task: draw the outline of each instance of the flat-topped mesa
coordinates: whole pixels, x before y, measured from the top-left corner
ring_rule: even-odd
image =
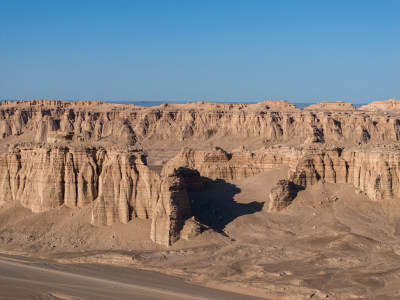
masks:
[[[6,106],[13,107],[11,106],[28,107],[30,106],[49,107],[67,108],[74,107],[84,107],[95,106],[108,105],[109,103],[98,101],[63,101],[57,100],[37,99],[31,100],[24,100],[4,101],[0,102],[0,106]]]
[[[4,153],[0,155],[0,184],[2,191],[0,195],[0,202],[15,201],[20,201],[22,205],[30,209],[34,212],[40,212],[49,210],[57,207],[63,204],[73,207],[83,205],[93,201],[97,196],[97,175],[98,175],[96,163],[97,157],[102,155],[103,150],[87,148],[85,149],[71,149],[64,147],[45,147],[41,146],[34,147],[19,147],[11,148],[9,153]]]
[[[295,105],[285,100],[264,100],[264,101],[257,104],[258,106],[263,107],[269,110],[284,111],[293,111],[299,110]]]
[[[346,110],[351,111],[356,109],[354,105],[352,103],[348,103],[343,101],[330,102],[328,101],[324,101],[319,103],[310,105],[304,108],[304,110],[328,110],[332,111],[339,110]]]
[[[356,110],[313,109],[301,110],[286,101],[267,101],[255,104],[230,104],[208,103],[174,104],[148,108],[127,105],[91,102],[73,102],[46,100],[34,100],[21,103],[15,102],[0,106],[0,139],[7,139],[6,143],[14,143],[29,140],[34,140],[45,143],[50,132],[73,132],[72,142],[92,144],[91,143],[130,145],[137,144],[145,148],[161,145],[167,149],[185,146],[194,147],[211,144],[198,141],[209,141],[225,147],[235,139],[235,147],[246,146],[253,150],[265,146],[288,143],[293,144],[302,144],[307,138],[318,136],[319,142],[332,143],[345,146],[361,143],[397,143],[400,139],[400,116],[387,110],[387,115],[376,112],[367,113]]]
[[[238,111],[248,107],[248,104],[244,103],[219,103],[204,101],[200,101],[196,102],[188,102],[185,104],[170,104],[166,105],[166,104],[161,105],[165,108],[169,108],[170,109],[172,108],[189,109],[214,110],[217,110]]]
[[[203,101],[195,102],[188,102],[185,104],[174,104],[162,105],[166,108],[170,108],[193,109],[212,110],[216,110],[239,111],[245,109],[251,110],[255,108],[258,109],[277,111],[295,111],[299,110],[295,105],[285,100],[265,100],[255,104],[250,104],[245,101],[242,103],[219,103]]]
[[[390,100],[382,101],[375,101],[368,104],[360,107],[359,110],[370,111],[382,111],[399,110],[400,112],[400,100],[394,99],[388,99]]]

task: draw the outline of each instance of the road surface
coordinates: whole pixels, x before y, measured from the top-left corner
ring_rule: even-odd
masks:
[[[48,260],[0,254],[0,299],[124,299],[174,299],[178,300],[183,299],[191,300],[210,299],[232,300],[236,299],[253,300],[262,298],[253,297],[200,286],[188,283],[176,277],[161,274],[156,272],[140,270],[128,267],[97,264],[63,264]]]

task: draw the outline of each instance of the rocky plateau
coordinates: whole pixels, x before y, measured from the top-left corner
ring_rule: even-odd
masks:
[[[386,203],[398,203],[400,196],[400,100],[376,101],[358,108],[347,102],[324,102],[301,109],[286,101],[266,101],[255,104],[223,104],[207,102],[189,102],[185,104],[166,104],[156,107],[146,107],[91,101],[71,101],[40,100],[0,102],[0,206],[7,207],[15,202],[39,216],[66,208],[72,211],[88,210],[87,227],[127,226],[136,220],[148,222],[147,239],[160,247],[167,247],[201,238],[209,230],[235,241],[229,232],[230,221],[243,215],[258,212],[286,218],[290,210],[300,206],[298,201],[311,190],[321,186],[337,185],[352,188],[355,196],[365,196],[378,205]],[[265,193],[259,196],[263,204],[231,202],[240,191],[235,185],[268,175],[269,176],[264,185],[268,187]],[[213,195],[204,200],[202,195],[211,191]],[[241,212],[235,216],[229,215],[230,210]],[[212,197],[228,199],[225,204]]]

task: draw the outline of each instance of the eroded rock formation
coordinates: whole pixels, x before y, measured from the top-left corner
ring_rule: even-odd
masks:
[[[360,110],[371,111],[382,111],[400,110],[400,100],[394,99],[388,99],[390,100],[382,101],[375,101],[366,105],[360,107]]]
[[[0,204],[10,201],[20,201],[22,205],[37,213],[49,210],[64,205],[71,207],[80,207],[93,203],[91,223],[96,226],[110,225],[117,222],[126,223],[133,218],[138,217],[142,219],[153,219],[152,239],[157,243],[169,245],[179,239],[185,220],[191,217],[191,208],[184,181],[177,173],[163,179],[155,172],[150,170],[146,165],[146,155],[142,152],[132,148],[70,147],[30,143],[32,144],[12,146],[8,152],[0,155],[0,167],[2,171],[0,175]],[[192,183],[194,188],[198,188],[200,184],[195,177]],[[189,170],[185,174],[194,173]]]
[[[344,102],[324,103],[301,110],[286,101],[266,101],[256,104],[222,104],[203,102],[183,104],[165,104],[161,106],[148,108],[131,105],[113,104],[97,102],[78,102],[33,100],[29,101],[2,102],[0,106],[0,139],[14,139],[26,141],[32,139],[41,142],[45,142],[49,133],[54,131],[73,132],[72,141],[103,142],[130,144],[139,144],[144,147],[150,147],[157,143],[172,145],[178,142],[180,146],[185,145],[191,147],[196,145],[197,141],[217,140],[226,145],[235,144],[235,147],[252,144],[256,147],[282,143],[302,143],[308,138],[317,136],[322,141],[340,146],[349,144],[354,145],[361,143],[391,143],[398,142],[400,137],[400,117],[390,111],[399,107],[397,100],[389,100],[371,104],[360,109],[353,109],[352,105]],[[368,111],[382,108],[389,109],[386,114],[375,111]]]
[[[200,175],[211,179],[234,180],[240,180],[252,176],[272,167],[280,165],[284,163],[282,160],[283,156],[277,156],[266,154],[257,155],[248,151],[239,151],[232,153],[228,153],[222,149],[217,147],[214,147],[204,151],[200,150],[194,150],[189,148],[185,148],[166,164],[162,171],[162,175],[164,176],[169,174],[180,167],[184,167],[196,170],[200,173]]]
[[[269,211],[273,212],[282,210],[283,209],[290,205],[295,198],[299,190],[299,186],[298,186],[291,181],[287,180],[279,180],[271,189],[270,194],[270,198]]]
[[[212,148],[206,151],[185,148],[174,158],[169,161],[165,166],[162,173],[167,174],[176,169],[178,165],[193,169],[198,170],[201,176],[213,179],[221,179],[229,181],[247,178],[263,171],[284,165],[289,166],[288,179],[296,185],[306,188],[322,180],[332,183],[350,183],[364,192],[373,200],[400,198],[399,186],[400,176],[400,150],[396,147],[377,147],[372,149],[363,147],[347,149],[318,143],[314,143],[310,145],[294,147],[274,147],[263,150],[262,154],[256,154],[245,151],[239,151],[235,153],[228,153],[221,149]]]
[[[286,101],[266,101],[256,104],[221,104],[205,102],[181,104],[165,104],[152,108],[96,102],[79,102],[36,100],[0,102],[0,202],[17,201],[34,212],[42,212],[63,205],[74,208],[92,204],[92,224],[97,226],[129,222],[132,218],[152,219],[151,240],[164,245],[170,245],[180,238],[190,238],[198,235],[202,227],[191,215],[190,201],[185,190],[205,189],[203,178],[231,181],[244,179],[269,169],[285,165],[289,166],[288,181],[279,182],[271,191],[270,211],[281,210],[293,200],[295,187],[307,187],[321,180],[334,183],[350,183],[375,200],[396,199],[400,197],[400,152],[397,144],[400,138],[400,118],[396,110],[400,109],[399,101],[392,99],[384,102],[374,102],[359,109],[345,102],[330,103],[326,102],[301,110]],[[145,153],[138,148],[177,152],[183,144],[197,149],[185,148],[164,166],[160,175],[148,168]]]
[[[180,237],[180,233],[185,224],[185,220],[190,218],[192,214],[190,203],[185,184],[182,177],[175,172],[162,180],[160,195],[152,217],[151,231],[150,236],[151,240],[159,244],[168,246],[177,241]]]
[[[326,110],[330,111],[330,110],[334,111],[339,110],[345,110],[350,111],[355,110],[355,108],[353,104],[342,101],[333,102],[323,101],[323,102],[311,105],[306,107],[305,110]]]
[[[158,194],[157,187],[159,176],[155,173],[149,170],[145,164],[145,156],[143,152],[127,148],[122,149],[116,148],[107,149],[102,147],[71,147],[42,144],[28,144],[11,147],[9,151],[0,155],[0,161],[2,172],[0,176],[0,185],[3,191],[0,195],[0,202],[17,200],[36,213],[48,210],[63,204],[70,207],[80,207],[93,202],[96,198],[112,201],[115,210],[121,212],[113,219],[125,222],[129,219],[127,203],[135,206],[134,216],[146,218],[151,212],[152,206]],[[112,203],[108,203],[109,208]]]

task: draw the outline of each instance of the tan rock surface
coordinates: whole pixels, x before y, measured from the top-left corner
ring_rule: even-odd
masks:
[[[185,225],[185,221],[191,217],[191,205],[183,179],[183,178],[176,173],[174,173],[164,178],[161,184],[161,188],[160,195],[152,216],[151,230],[150,235],[151,240],[159,244],[168,246],[176,242],[180,237],[180,233]]]
[[[382,101],[375,101],[368,104],[360,107],[359,109],[361,110],[370,111],[377,111],[384,110],[382,111],[400,110],[400,100],[394,99],[388,99],[390,100]]]
[[[355,145],[359,143],[383,143],[388,144],[398,142],[400,134],[400,120],[396,112],[388,110],[386,114],[379,111],[369,111],[353,109],[343,102],[325,103],[302,111],[286,101],[267,101],[256,104],[223,104],[211,103],[165,104],[158,107],[145,108],[132,105],[114,104],[95,102],[80,102],[33,100],[28,101],[2,102],[0,106],[0,138],[5,139],[5,143],[16,141],[26,141],[35,139],[44,143],[47,139],[47,134],[54,131],[73,132],[72,142],[91,142],[130,145],[135,144],[148,150],[161,148],[178,150],[186,146],[194,148],[208,146],[218,146],[231,151],[240,146],[245,146],[251,150],[280,143],[302,144],[307,138],[317,136],[322,141],[340,146]],[[396,100],[391,100],[387,103],[383,101],[373,105],[394,107]],[[330,110],[320,109],[320,106],[338,108]]]
[[[398,298],[399,270],[392,266],[399,265],[399,160],[400,116],[390,103],[378,103],[379,110],[342,109],[345,105],[325,104],[302,111],[289,103],[268,101],[256,104],[222,104],[202,102],[183,104],[167,104],[151,108],[96,102],[78,102],[35,100],[0,103],[0,250],[28,252],[32,255],[52,256],[70,262],[96,262],[126,264],[166,272],[205,284],[257,293],[263,297],[273,298]],[[289,181],[304,188],[293,196]]]
[[[297,195],[298,190],[299,192],[299,187],[292,182],[288,180],[279,180],[271,189],[270,194],[270,198],[269,211],[272,212],[279,211],[290,205]]]
[[[319,103],[307,106],[307,107],[303,109],[308,110],[329,110],[333,111],[338,110],[344,110],[351,111],[356,109],[352,103],[348,103],[343,101],[339,101],[333,102],[324,101]]]

